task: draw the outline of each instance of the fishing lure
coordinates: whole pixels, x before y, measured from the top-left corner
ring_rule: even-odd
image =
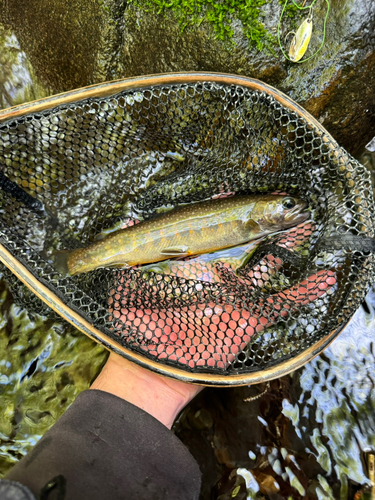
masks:
[[[313,0],[310,6],[305,7],[305,1],[301,7],[292,0],[293,4],[300,10],[310,9],[309,15],[299,27],[292,40],[288,56],[284,51],[280,41],[280,28],[281,22],[288,0],[286,0],[278,24],[278,39],[279,45],[285,58],[292,62],[302,63],[314,57],[322,48],[325,42],[326,24],[329,12],[330,6],[329,0],[326,0],[327,6],[327,12],[324,20],[323,33],[323,38],[320,46],[316,52],[309,57],[301,60],[305,53],[309,45],[312,33],[313,24],[312,19],[312,9],[316,1],[317,0]]]
[[[307,49],[311,38],[313,22],[312,21],[312,10],[310,10],[310,14],[308,18],[301,24],[294,36],[291,43],[289,51],[289,57],[291,61],[296,62],[300,61]]]

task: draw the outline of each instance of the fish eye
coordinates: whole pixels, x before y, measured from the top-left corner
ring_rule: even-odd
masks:
[[[283,207],[287,209],[291,209],[295,207],[297,203],[296,203],[295,199],[294,199],[290,197],[287,197],[283,199],[282,203]]]

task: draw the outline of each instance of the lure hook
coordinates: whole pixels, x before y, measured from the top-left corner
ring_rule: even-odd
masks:
[[[288,36],[292,34],[295,35],[295,31],[290,31],[285,35],[284,39],[284,43],[285,42]]]
[[[312,11],[313,4],[311,4],[310,7],[309,15],[307,19],[308,20],[312,22],[313,18],[313,9]]]

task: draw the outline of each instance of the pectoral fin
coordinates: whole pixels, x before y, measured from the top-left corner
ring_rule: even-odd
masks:
[[[177,246],[175,247],[171,247],[165,248],[160,252],[161,254],[166,256],[183,257],[189,255],[188,252],[188,247],[186,246]]]
[[[255,244],[254,245],[254,246],[249,248],[248,251],[246,251],[238,258],[234,267],[235,274],[238,276],[238,271],[246,266],[249,261],[258,247],[259,243]]]
[[[223,250],[213,253],[211,259],[209,253],[204,260],[207,263],[213,264],[227,262],[238,277],[238,271],[246,266],[249,261],[262,240],[257,240],[253,242]]]
[[[256,222],[252,219],[249,219],[245,222],[245,226],[249,229],[251,229],[255,233],[260,231],[261,229],[258,223]]]
[[[110,266],[102,266],[105,267],[110,267],[124,269],[129,269],[131,266],[129,264],[125,263],[117,263],[119,264],[114,264]]]
[[[161,273],[166,274],[170,274],[171,270],[170,269],[170,261],[163,261],[165,262],[155,263],[140,267],[139,270],[142,272],[147,273],[151,272],[159,274]]]

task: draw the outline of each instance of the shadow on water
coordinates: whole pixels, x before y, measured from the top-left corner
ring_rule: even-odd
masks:
[[[375,351],[374,342],[375,320],[375,293],[369,293],[366,303],[356,314],[351,323],[323,354],[290,375],[259,386],[224,389],[206,389],[181,413],[173,428],[198,461],[203,474],[202,500],[257,499],[318,499],[363,500],[372,497],[369,465],[375,456]],[[106,359],[106,352],[72,327],[39,316],[31,317],[26,311],[15,305],[5,283],[0,281],[0,472],[1,476],[28,451],[66,409],[80,392],[88,387]],[[48,95],[49,91],[40,84],[14,36],[0,25],[0,106],[5,107]]]

